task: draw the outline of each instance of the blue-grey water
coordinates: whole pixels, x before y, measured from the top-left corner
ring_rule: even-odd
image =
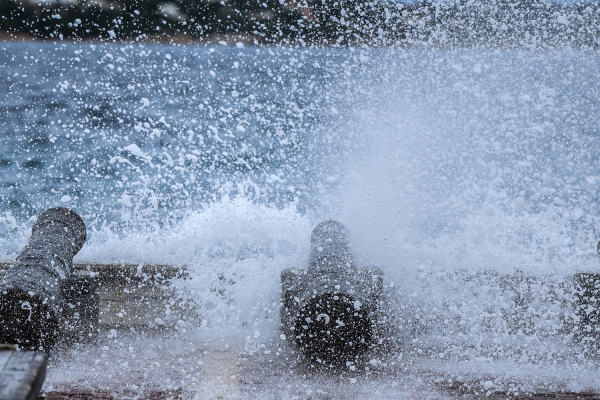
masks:
[[[599,390],[598,361],[587,346],[577,341],[578,317],[571,277],[578,272],[600,271],[595,245],[600,235],[598,209],[600,170],[600,56],[596,53],[565,51],[550,52],[326,49],[13,43],[0,45],[0,146],[0,256],[11,259],[25,243],[36,215],[49,206],[71,206],[83,216],[91,234],[78,259],[105,262],[156,262],[188,265],[193,279],[180,285],[181,297],[198,303],[199,325],[192,335],[198,346],[216,346],[249,354],[269,354],[277,365],[279,273],[283,268],[304,266],[308,260],[310,231],[321,219],[336,218],[348,226],[359,262],[381,267],[397,304],[397,348],[372,359],[379,380],[359,377],[357,397],[368,398],[376,388],[386,399],[425,383],[466,382],[475,390],[508,393],[551,390]],[[58,363],[49,378],[52,385],[102,386],[102,377],[124,374],[149,353],[132,338],[134,351],[110,344],[110,356],[75,352]],[[276,397],[276,389],[250,385],[257,392]],[[179,333],[169,338],[171,347],[190,339]],[[333,398],[343,397],[345,386],[329,392]],[[165,377],[182,373],[174,367],[166,367]],[[309,381],[313,392],[325,388]],[[288,387],[290,397],[304,393]],[[115,368],[124,358],[132,364]],[[157,383],[166,378],[150,372]],[[289,385],[302,385],[290,377]]]
[[[184,210],[199,209],[205,204],[226,195],[244,194],[261,202],[281,204],[296,200],[300,208],[310,204],[321,163],[319,150],[337,94],[329,92],[347,57],[340,52],[245,49],[178,47],[27,44],[5,44],[0,55],[2,86],[0,134],[2,138],[2,177],[1,210],[21,219],[36,215],[49,206],[63,203],[86,213],[97,223],[122,223],[115,214],[135,200],[136,208],[152,214],[155,221],[162,222]]]

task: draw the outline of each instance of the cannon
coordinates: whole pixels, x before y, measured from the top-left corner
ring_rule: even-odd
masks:
[[[282,291],[281,328],[285,336],[294,340],[304,354],[314,360],[327,365],[334,363],[353,361],[366,350],[381,341],[383,316],[381,307],[383,294],[383,272],[378,268],[360,268],[356,265],[347,241],[347,230],[341,223],[334,221],[326,221],[319,224],[313,231],[311,237],[311,250],[308,269],[285,269],[281,275]]]
[[[58,207],[49,209],[42,213],[33,225],[31,238],[14,263],[0,279],[0,342],[17,344],[21,349],[43,350],[48,351],[61,336],[74,329],[74,324],[68,322],[81,317],[79,309],[89,306],[84,300],[93,290],[93,283],[72,275],[72,257],[81,249],[86,239],[86,226],[81,217],[70,209]]]
[[[597,356],[599,350],[598,339],[600,339],[600,274],[595,272],[581,272],[575,274],[573,278],[573,290],[575,303],[574,304],[577,324],[574,331],[574,339],[578,342],[584,345],[584,349],[595,356]],[[597,253],[600,257],[600,240],[596,247]]]

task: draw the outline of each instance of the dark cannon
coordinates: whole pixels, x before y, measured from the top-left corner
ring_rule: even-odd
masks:
[[[287,269],[281,273],[282,291],[281,323],[283,334],[296,342],[305,355],[318,362],[329,364],[352,361],[371,346],[380,342],[382,317],[380,303],[383,292],[383,274],[379,268],[358,268],[348,245],[346,228],[340,223],[333,221],[321,222],[313,231],[311,238],[311,251],[308,269]]]
[[[41,214],[33,226],[31,238],[14,263],[0,279],[0,342],[16,344],[21,348],[48,351],[60,338],[74,329],[73,319],[82,318],[78,311],[89,312],[95,307],[85,303],[93,289],[92,283],[72,275],[72,257],[81,249],[86,239],[86,227],[82,218],[69,208],[50,208]]]
[[[599,354],[600,348],[598,339],[600,339],[600,274],[596,272],[581,272],[574,275],[573,282],[576,320],[577,324],[574,333],[574,339],[578,342],[584,344],[584,349],[595,357]],[[600,240],[596,247],[598,256],[600,256]]]

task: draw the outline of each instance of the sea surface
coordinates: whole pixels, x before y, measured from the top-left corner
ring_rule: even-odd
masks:
[[[246,387],[246,397],[343,398],[349,389],[362,399],[379,390],[382,398],[410,397],[424,389],[433,398],[452,396],[445,388],[463,385],[478,394],[600,390],[600,364],[595,344],[581,341],[574,274],[600,271],[596,245],[600,237],[599,198],[600,166],[600,54],[592,52],[563,51],[326,49],[228,46],[179,46],[7,43],[0,45],[0,259],[14,259],[27,240],[36,215],[51,206],[68,206],[80,213],[88,226],[88,240],[76,261],[186,264],[193,279],[174,283],[181,299],[198,304],[198,325],[159,340],[128,333],[106,336],[98,346],[74,349],[54,361],[47,380],[51,388],[78,386],[97,388],[108,385],[134,391],[140,380],[161,387],[188,387],[195,373],[190,360],[150,368],[142,360],[191,348],[226,350],[259,358],[264,372],[290,369],[290,379],[278,375]],[[308,377],[290,364],[292,346],[282,346],[279,329],[279,273],[285,268],[307,265],[311,229],[324,219],[336,219],[348,226],[358,263],[382,267],[397,311],[395,346],[366,360],[374,374]],[[132,371],[139,375],[134,386],[126,375]]]

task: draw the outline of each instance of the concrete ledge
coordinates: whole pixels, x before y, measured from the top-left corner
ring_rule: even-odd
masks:
[[[187,266],[178,266],[166,264],[122,263],[106,263],[84,262],[78,262],[73,264],[73,269],[76,275],[89,276],[93,278],[98,278],[102,280],[111,280],[123,278],[136,278],[157,279],[161,280],[187,277]],[[15,263],[11,261],[4,261],[0,263],[0,273],[9,269]]]
[[[164,264],[101,263],[87,262],[80,262],[73,265],[74,276],[93,281],[97,286],[94,296],[97,312],[93,318],[92,324],[102,327],[129,328],[165,328],[173,326],[179,322],[197,318],[191,307],[187,305],[183,306],[175,300],[174,290],[170,287],[170,279],[184,279],[188,277],[186,266],[176,266]],[[9,261],[0,262],[0,275],[13,264]],[[81,305],[71,302],[69,307]],[[83,315],[85,310],[74,310]]]
[[[0,399],[13,400],[32,400],[36,398],[46,377],[47,357],[46,353],[29,351],[25,352],[7,349],[9,350],[0,350]]]

